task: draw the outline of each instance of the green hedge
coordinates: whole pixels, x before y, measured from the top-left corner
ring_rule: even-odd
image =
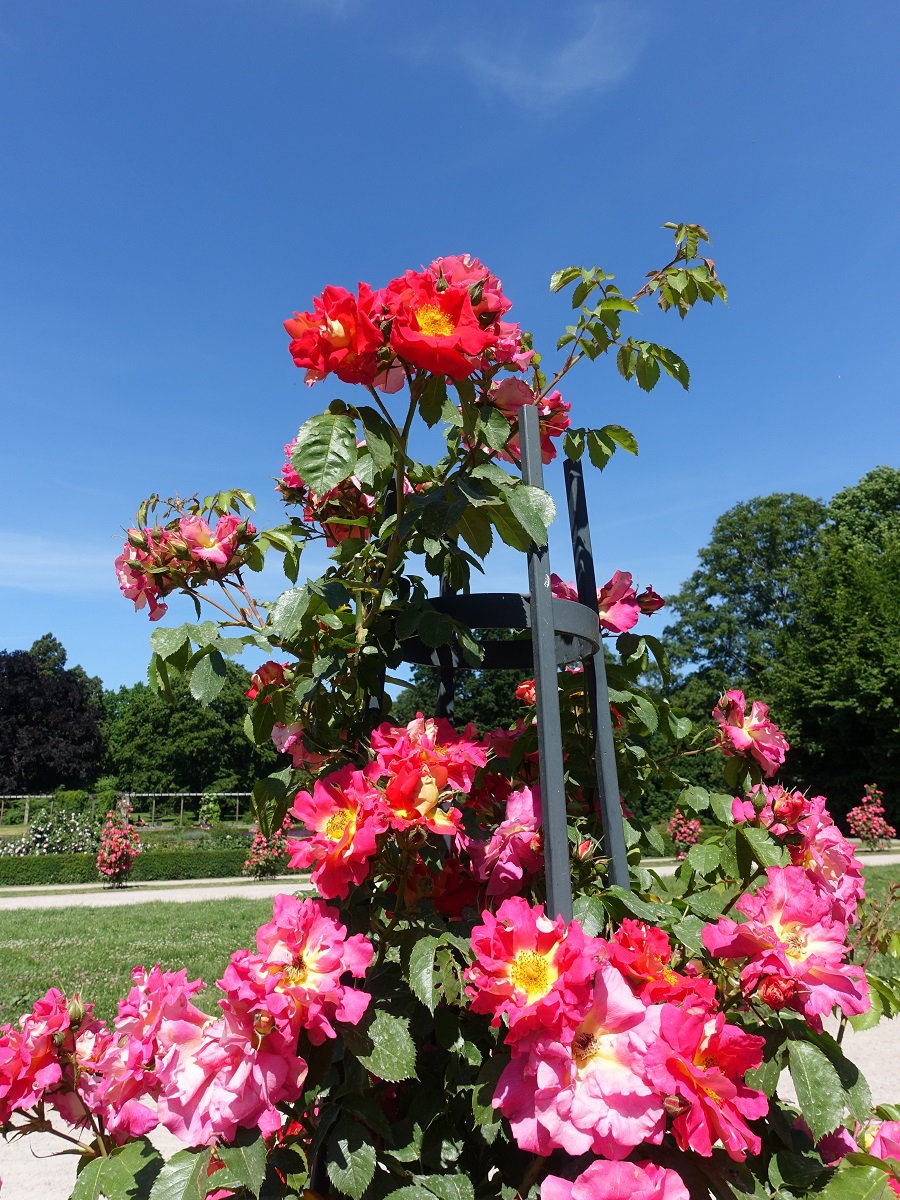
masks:
[[[239,877],[247,855],[246,850],[213,850],[198,852],[192,851],[158,851],[139,854],[130,879],[139,882]],[[0,856],[0,886],[12,886],[97,883],[101,882],[95,864],[95,856],[91,854],[56,854],[19,857]]]

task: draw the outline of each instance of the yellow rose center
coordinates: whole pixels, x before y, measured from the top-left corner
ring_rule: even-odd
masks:
[[[302,957],[296,964],[287,966],[282,970],[280,980],[281,986],[286,988],[301,986],[305,983],[308,977],[308,970]]]
[[[588,1031],[583,1030],[575,1034],[573,1041],[573,1055],[578,1066],[582,1067],[592,1058],[597,1047],[597,1043],[593,1034]]]
[[[550,980],[547,961],[542,955],[530,950],[520,950],[511,967],[510,977],[515,987],[527,993],[529,1003],[545,994],[549,990]]]
[[[351,338],[341,322],[327,317],[325,323],[326,336],[333,346],[340,348],[345,347],[350,343]]]
[[[437,335],[446,336],[452,334],[454,326],[451,317],[435,304],[426,304],[416,310],[416,318],[420,331],[427,336],[433,336]]]
[[[787,955],[792,958],[801,959],[806,958],[806,938],[801,931],[795,929],[787,933],[784,939],[787,947]]]
[[[327,838],[335,842],[340,841],[346,828],[352,819],[352,813],[348,810],[339,810],[330,817],[325,827],[324,833]]]

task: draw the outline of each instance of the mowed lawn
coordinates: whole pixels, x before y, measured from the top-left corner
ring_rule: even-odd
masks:
[[[109,1022],[115,1015],[118,999],[128,993],[132,966],[158,963],[171,971],[187,966],[189,979],[202,978],[208,987],[195,997],[200,1007],[212,1012],[219,994],[214,984],[221,976],[232,952],[240,947],[255,948],[255,930],[272,916],[271,900],[228,899],[181,903],[152,902],[124,907],[0,911],[0,1024],[14,1021],[53,985],[69,995],[78,990],[83,1000],[94,1004],[96,1014]],[[885,898],[891,882],[900,883],[900,864],[865,869],[869,895],[876,900]]]
[[[169,971],[187,967],[189,981],[200,977],[209,987],[193,997],[200,1007],[212,1012],[220,994],[213,984],[221,976],[233,951],[243,947],[255,949],[255,931],[272,916],[272,900],[231,899],[191,902],[154,902],[118,907],[27,910],[21,909],[0,912],[0,1023],[15,1021],[49,988],[55,986],[69,995],[78,990],[83,1000],[94,1004],[96,1015],[109,1021],[116,1015],[117,1001],[131,988],[131,971],[136,964],[151,968],[156,962]]]

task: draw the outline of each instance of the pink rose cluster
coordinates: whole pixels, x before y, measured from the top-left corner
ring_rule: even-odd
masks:
[[[116,813],[107,812],[96,861],[97,869],[102,879],[111,886],[115,887],[123,885],[131,873],[136,859],[141,850],[140,838],[133,826]]]
[[[666,602],[649,586],[638,596],[633,585],[633,578],[630,572],[617,570],[609,581],[597,590],[597,601],[601,627],[611,633],[617,634],[626,632],[635,626],[641,615],[649,616],[663,608]],[[551,577],[551,589],[554,596],[573,601],[579,600],[575,583],[567,583],[554,573]]]
[[[290,813],[304,828],[304,836],[288,841],[291,869],[312,869],[312,882],[325,898],[344,897],[367,878],[388,833],[418,830],[451,838],[452,852],[446,855],[439,875],[417,857],[407,883],[451,915],[488,898],[501,899],[519,890],[543,865],[539,792],[524,784],[514,791],[508,779],[485,769],[499,741],[511,742],[517,735],[509,730],[480,739],[472,725],[458,735],[448,721],[419,716],[403,728],[383,722],[371,735],[373,759],[363,770],[347,765],[316,780],[312,791],[299,791]],[[461,829],[462,804],[487,818],[487,827],[471,833]],[[302,745],[296,748],[300,761],[306,760]]]
[[[659,1145],[669,1129],[679,1147],[708,1157],[719,1143],[736,1162],[760,1151],[760,1141],[747,1123],[767,1114],[767,1096],[744,1083],[745,1072],[760,1064],[765,1041],[728,1022],[717,1006],[715,987],[690,963],[681,973],[673,969],[670,942],[661,929],[627,918],[609,941],[586,936],[578,921],[553,920],[521,897],[510,897],[493,914],[486,912],[472,934],[473,964],[466,972],[471,1011],[490,1015],[493,1026],[504,1025],[511,1057],[498,1082],[493,1103],[509,1120],[519,1147],[542,1156],[559,1149],[573,1156],[592,1154],[598,1157],[573,1185],[551,1176],[544,1185],[543,1200],[610,1194],[629,1180],[649,1196],[685,1194],[679,1180],[643,1163],[615,1168],[641,1144]]]
[[[286,869],[288,855],[287,838],[292,822],[287,816],[281,827],[277,829],[268,838],[256,827],[248,856],[242,867],[242,874],[257,879],[273,878]]]
[[[753,702],[748,713],[744,693],[739,690],[731,690],[722,695],[712,714],[719,725],[718,746],[726,757],[737,756],[761,769],[765,777],[773,776],[784,762],[789,745],[781,731],[769,718],[767,705],[758,701]]]
[[[239,1128],[259,1127],[266,1135],[280,1130],[282,1118],[275,1106],[301,1097],[308,1066],[296,1049],[301,1032],[315,1046],[337,1036],[336,1023],[358,1024],[366,1010],[371,996],[347,983],[347,976],[362,979],[370,964],[374,948],[361,934],[349,937],[336,912],[322,901],[276,896],[272,921],[257,930],[257,952],[237,950],[218,985],[224,993],[217,1019],[196,1008],[192,998],[202,981],[187,982],[186,973],[135,967],[131,992],[120,1004],[112,1029],[93,1017],[93,1008],[52,988],[17,1025],[0,1028],[0,1125],[11,1121],[18,1112],[27,1120],[39,1103],[52,1107],[72,1128],[105,1132],[118,1145],[162,1125],[192,1147],[232,1139]]]
[[[676,857],[683,860],[692,846],[699,843],[702,830],[699,820],[688,817],[677,808],[667,825],[667,831],[676,848]]]
[[[851,834],[865,844],[870,850],[885,848],[896,835],[896,829],[886,821],[883,803],[884,794],[875,783],[865,785],[864,794],[859,805],[848,812],[847,821]]]
[[[791,855],[791,867],[768,867],[766,884],[753,894],[742,895],[734,906],[743,919],[739,922],[723,917],[703,929],[704,944],[713,957],[740,961],[740,985],[747,1000],[757,999],[775,1011],[785,1008],[797,1010],[814,1030],[822,1030],[822,1018],[836,1008],[846,1016],[860,1015],[871,1006],[864,970],[847,962],[847,933],[865,889],[859,861],[827,812],[824,797],[805,798],[801,793],[759,785],[747,800],[735,799],[732,812],[736,821],[755,823],[783,842]]]
[[[251,543],[256,533],[253,524],[230,513],[219,516],[214,530],[200,515],[181,517],[164,528],[128,529],[125,547],[114,562],[120,589],[126,598],[133,601],[136,610],[148,607],[150,621],[156,621],[166,613],[168,607],[159,600],[189,581],[204,582],[209,579],[220,579],[244,563],[244,548]]]

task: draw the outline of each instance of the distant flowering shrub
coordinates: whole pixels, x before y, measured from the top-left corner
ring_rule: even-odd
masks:
[[[56,811],[52,816],[46,812],[30,824],[25,834],[19,838],[0,841],[0,855],[20,857],[61,853],[94,853],[100,844],[100,826],[79,812]]]
[[[667,826],[667,831],[676,847],[676,857],[683,860],[691,847],[699,842],[701,834],[701,824],[697,819],[688,817],[677,808]]]
[[[257,879],[273,878],[285,871],[289,854],[286,838],[292,823],[290,818],[285,818],[283,825],[268,838],[256,827],[248,857],[242,869],[242,874]]]
[[[101,878],[112,887],[118,887],[124,884],[132,871],[135,859],[141,851],[141,845],[139,837],[133,826],[117,813],[109,812],[106,816],[106,823],[101,834],[100,845],[96,862]]]
[[[884,816],[883,798],[884,794],[875,783],[865,785],[865,793],[858,806],[850,811],[847,816],[848,825],[852,836],[856,837],[870,850],[877,850],[886,847],[896,835],[896,829],[888,824]]]

